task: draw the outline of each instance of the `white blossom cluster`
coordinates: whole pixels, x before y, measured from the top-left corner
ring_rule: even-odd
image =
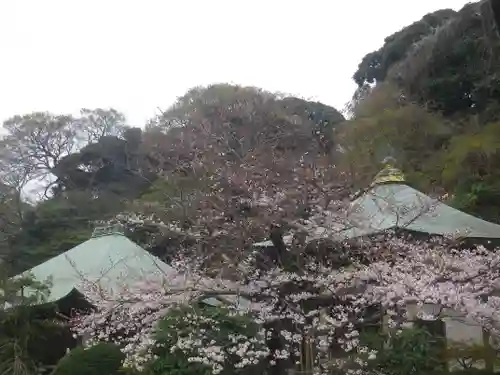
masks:
[[[213,373],[218,375],[224,368],[224,366],[229,364],[237,368],[242,368],[253,365],[257,365],[263,359],[268,357],[269,353],[265,340],[266,336],[262,330],[258,332],[256,336],[250,337],[245,334],[228,333],[227,341],[221,342],[217,342],[213,336],[209,335],[210,332],[220,332],[223,328],[220,322],[212,318],[195,313],[189,313],[184,316],[181,319],[185,325],[191,328],[186,336],[179,336],[178,333],[169,333],[170,336],[175,336],[176,343],[168,349],[172,352],[180,351],[187,356],[189,362],[196,362],[211,367]]]

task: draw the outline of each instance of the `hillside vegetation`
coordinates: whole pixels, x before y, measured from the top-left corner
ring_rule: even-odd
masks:
[[[302,179],[339,181],[332,173],[338,173],[333,167],[336,155],[332,129],[345,119],[337,110],[322,104],[289,97],[284,98],[253,87],[241,87],[222,84],[190,90],[160,116],[150,121],[143,130],[127,126],[122,115],[113,110],[82,110],[81,117],[60,116],[47,113],[36,113],[14,117],[3,124],[8,133],[2,140],[4,179],[14,187],[10,198],[13,202],[28,182],[36,180],[43,185],[42,196],[36,205],[13,212],[6,203],[3,207],[15,225],[6,226],[3,253],[16,271],[28,268],[68,249],[89,238],[95,221],[111,219],[119,213],[133,211],[162,220],[178,230],[163,232],[153,225],[134,232],[134,239],[164,258],[183,249],[198,245],[203,252],[244,249],[254,241],[266,238],[271,224],[283,216],[293,217],[298,210],[308,211],[310,184],[299,186]],[[274,196],[285,191],[284,199],[276,208],[276,217],[256,215],[248,202],[256,196]],[[208,239],[202,243],[195,239],[201,233]]]
[[[498,205],[500,194],[499,163],[500,143],[500,40],[487,2],[469,4],[459,11],[443,10],[428,14],[418,21],[387,37],[381,48],[366,55],[353,76],[358,86],[352,107],[353,120],[344,127],[349,150],[348,162],[358,165],[361,176],[371,175],[378,167],[370,162],[381,153],[392,153],[409,177],[411,183],[426,191],[445,191],[453,198],[452,204],[466,211],[497,223],[500,219]]]

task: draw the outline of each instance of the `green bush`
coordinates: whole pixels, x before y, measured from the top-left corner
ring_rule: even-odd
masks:
[[[19,375],[35,374],[39,369],[55,365],[64,354],[66,350],[73,342],[72,333],[57,321],[55,306],[49,303],[45,303],[50,283],[38,283],[30,277],[11,279],[9,275],[11,270],[0,267],[0,305],[11,304],[12,308],[0,309],[0,374]],[[21,291],[25,287],[37,292],[28,296],[21,296]]]
[[[383,334],[368,334],[361,337],[362,343],[370,348],[378,351],[376,359],[371,362],[371,366],[377,371],[389,375],[425,375],[442,372],[443,364],[441,359],[440,338],[433,335],[423,328],[417,328],[403,329],[398,335],[387,336]]]
[[[125,357],[124,355],[116,345],[108,343],[101,343],[87,349],[79,347],[71,351],[68,355],[61,359],[52,375],[112,375],[117,374]]]
[[[154,351],[156,359],[148,365],[146,373],[150,375],[211,375],[215,373],[210,365],[189,360],[190,357],[196,357],[200,354],[195,350],[170,350],[179,340],[188,339],[199,340],[201,349],[214,345],[220,347],[226,355],[220,375],[241,375],[254,371],[258,374],[260,366],[265,366],[265,359],[258,363],[241,368],[234,367],[239,358],[231,354],[231,349],[237,346],[239,341],[233,341],[232,337],[239,336],[243,341],[255,339],[258,335],[259,328],[248,316],[231,314],[227,309],[221,307],[201,306],[192,306],[175,309],[169,312],[159,323],[156,334],[157,345]],[[254,342],[249,350],[266,350],[262,342]]]

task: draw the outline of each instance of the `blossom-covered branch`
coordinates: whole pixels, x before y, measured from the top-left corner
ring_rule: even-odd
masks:
[[[431,312],[422,310],[418,315],[423,319],[441,318],[447,309],[452,309],[476,321],[495,336],[499,336],[500,316],[497,312],[499,298],[494,295],[498,287],[500,256],[481,248],[465,250],[450,249],[445,243],[427,243],[388,239],[387,244],[393,254],[389,259],[386,254],[378,261],[365,265],[354,262],[348,267],[337,269],[314,263],[289,271],[276,267],[264,272],[252,267],[251,261],[239,270],[246,273],[239,282],[213,279],[209,284],[206,277],[190,275],[193,280],[205,280],[205,284],[167,285],[157,282],[144,283],[135,290],[129,290],[119,298],[97,301],[98,309],[94,314],[78,318],[77,332],[91,335],[90,345],[100,340],[117,340],[122,343],[130,365],[144,363],[149,359],[148,354],[154,346],[153,335],[155,323],[172,308],[217,296],[236,313],[249,315],[257,323],[266,329],[273,339],[269,356],[271,363],[300,361],[304,340],[315,347],[314,363],[318,371],[337,365],[347,366],[346,361],[331,361],[331,352],[344,351],[344,357],[353,359],[351,370],[377,355],[359,344],[359,332],[368,324],[379,324],[382,313],[389,315],[390,326],[398,329],[411,319],[409,305],[425,306],[431,304],[438,307]]]

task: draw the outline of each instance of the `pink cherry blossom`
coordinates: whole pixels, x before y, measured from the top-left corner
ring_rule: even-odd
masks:
[[[479,323],[495,337],[500,337],[500,298],[495,295],[499,285],[500,255],[481,247],[473,249],[456,249],[443,239],[439,241],[404,240],[388,236],[382,240],[362,243],[373,255],[373,261],[368,264],[361,263],[355,256],[348,267],[329,267],[309,261],[296,271],[287,271],[277,265],[267,270],[258,270],[253,263],[253,255],[236,267],[239,273],[238,281],[220,278],[208,278],[197,265],[204,264],[200,259],[183,256],[183,260],[175,263],[182,275],[182,283],[167,284],[162,280],[147,280],[115,296],[98,295],[94,301],[98,310],[88,315],[75,317],[75,332],[90,338],[85,345],[92,345],[99,341],[112,340],[122,345],[127,358],[126,365],[140,368],[151,359],[155,342],[153,336],[155,325],[171,308],[218,296],[237,314],[247,313],[267,330],[262,333],[263,340],[277,333],[281,343],[269,353],[249,354],[248,350],[234,351],[241,356],[239,367],[250,366],[265,355],[271,364],[281,361],[296,361],[300,356],[304,339],[312,344],[315,349],[314,365],[318,373],[326,372],[331,367],[341,366],[357,374],[377,353],[359,344],[359,330],[371,319],[378,320],[380,316],[366,316],[367,308],[376,306],[389,317],[389,326],[395,329],[403,329],[409,318],[408,306],[434,305],[432,312],[422,310],[418,316],[423,319],[440,319],[449,308]],[[213,358],[218,348],[205,349],[193,361],[212,364],[215,373],[220,370]],[[329,353],[335,346],[346,352],[342,359],[332,360]],[[193,348],[191,341],[184,337],[176,346]],[[243,298],[249,303],[236,305],[236,296]]]

